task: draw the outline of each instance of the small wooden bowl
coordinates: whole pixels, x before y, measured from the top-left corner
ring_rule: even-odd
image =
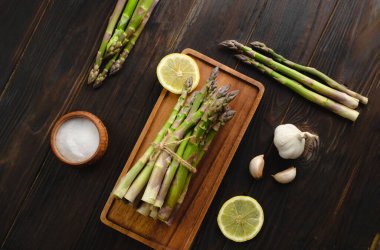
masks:
[[[98,117],[91,113],[84,111],[75,111],[67,114],[61,117],[55,124],[52,130],[51,134],[51,138],[50,142],[52,150],[59,160],[68,165],[73,166],[81,166],[91,164],[93,163],[103,156],[107,148],[108,144],[108,134],[106,128],[102,122]],[[61,125],[68,120],[72,119],[74,118],[85,118],[93,122],[97,129],[99,133],[99,145],[96,151],[92,156],[85,160],[81,162],[71,162],[66,159],[61,155],[56,146],[56,135]]]

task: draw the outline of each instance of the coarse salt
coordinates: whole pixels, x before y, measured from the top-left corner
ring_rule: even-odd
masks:
[[[64,122],[58,129],[56,136],[56,147],[60,154],[64,158],[69,162],[74,163],[78,163],[87,160],[93,156],[97,150],[99,146],[100,137],[99,132],[97,128],[93,122],[88,119],[84,118],[73,118]]]

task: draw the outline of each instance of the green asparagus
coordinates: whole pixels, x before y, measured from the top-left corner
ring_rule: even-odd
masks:
[[[255,60],[244,55],[235,55],[238,59],[247,64],[251,65],[255,67],[262,72],[272,77],[277,81],[291,89],[295,92],[303,97],[308,100],[337,114],[343,117],[352,121],[355,121],[359,115],[357,111],[335,102],[326,97],[325,97],[306,88],[297,82],[282,75],[278,73],[274,70],[262,64]]]
[[[89,84],[95,81],[99,73],[99,69],[103,60],[107,45],[111,37],[115,27],[116,23],[118,20],[125,4],[127,0],[118,0],[118,1],[112,15],[111,16],[104,35],[98,52],[96,58],[94,65],[90,72],[88,79]]]
[[[345,93],[341,92],[323,84],[311,78],[276,61],[257,52],[246,46],[234,40],[228,40],[221,43],[221,45],[237,52],[245,54],[261,63],[266,65],[274,70],[278,71],[278,72],[288,76],[321,94],[326,96],[350,108],[355,108],[358,106],[359,100],[350,96]]]
[[[283,57],[282,55],[278,54],[272,49],[268,47],[263,43],[257,41],[251,43],[252,47],[264,52],[268,53],[273,59],[288,66],[301,72],[305,72],[315,76],[319,78],[329,85],[329,86],[347,94],[359,100],[361,103],[366,104],[368,103],[368,98],[347,88],[347,87],[337,82],[325,74],[318,70],[314,68],[298,64]]]

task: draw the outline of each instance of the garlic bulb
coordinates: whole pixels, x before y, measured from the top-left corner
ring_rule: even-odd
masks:
[[[252,176],[256,179],[261,179],[263,173],[264,163],[264,155],[260,155],[255,157],[250,161],[249,168],[249,170]]]
[[[274,175],[272,175],[274,179],[278,182],[282,184],[286,184],[289,183],[295,179],[296,175],[296,169],[295,167],[291,167]]]
[[[308,140],[310,145],[313,145],[313,147],[308,146],[309,149],[315,147],[318,144],[319,138],[317,135],[312,134],[308,132],[303,132],[296,127],[295,125],[291,124],[283,124],[276,127],[274,134],[274,139],[273,141],[278,151],[280,156],[285,159],[296,159],[300,157],[304,153],[305,147],[305,141]]]

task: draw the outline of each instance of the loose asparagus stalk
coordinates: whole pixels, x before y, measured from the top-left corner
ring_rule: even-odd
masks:
[[[146,164],[154,152],[154,147],[150,145],[143,155],[134,165],[121,180],[113,192],[114,196],[120,199],[122,199],[133,181],[143,168]],[[192,83],[192,79],[188,79],[184,85],[181,95],[178,100],[169,118],[159,132],[156,137],[153,143],[157,144],[161,142],[170,127],[174,121],[179,111],[184,103],[188,93],[191,89]]]
[[[309,87],[317,92],[345,105],[350,108],[355,108],[358,106],[359,100],[350,96],[345,93],[338,91],[323,84],[305,75],[282,64],[277,62],[270,58],[265,56],[238,42],[234,40],[228,40],[221,43],[221,45],[238,52],[245,54],[261,63],[262,63],[279,72],[284,74],[305,85]]]
[[[168,222],[170,225],[170,216],[172,218],[173,210],[177,210],[182,202],[186,195],[191,176],[191,173],[185,174],[188,172],[184,171],[181,174],[179,169],[173,184],[170,189],[167,199],[164,206],[159,211],[158,217],[160,220]],[[220,128],[227,122],[232,119],[236,112],[233,110],[227,110],[219,117],[218,122],[214,125],[207,135],[203,148],[199,149],[198,153],[199,155],[194,164],[196,166],[197,166],[205,153],[208,149]]]
[[[160,188],[165,173],[168,166],[171,161],[171,157],[167,151],[162,151],[160,155],[156,162],[155,166],[151,175],[147,186],[143,195],[142,200],[150,204],[154,204]],[[175,152],[179,145],[174,143],[184,138],[185,134],[189,131],[189,129],[196,125],[203,115],[210,107],[210,103],[204,103],[201,107],[197,112],[193,113],[190,112],[188,117],[184,121],[171,135],[168,135],[166,141],[170,150]],[[217,98],[221,98],[226,95],[226,88],[222,88],[216,94]]]
[[[140,0],[137,5],[135,10],[130,21],[127,26],[125,32],[122,33],[119,37],[118,41],[110,45],[107,51],[107,55],[112,55],[116,53],[121,50],[121,49],[128,41],[131,36],[141,24],[145,16],[153,4],[153,3],[158,1],[150,0]]]
[[[123,33],[125,28],[133,13],[138,2],[138,0],[129,0],[125,6],[125,7],[118,23],[113,35],[112,36],[107,45],[106,49],[108,50],[109,46],[118,41],[119,36]]]
[[[302,65],[289,60],[282,56],[283,55],[278,54],[272,49],[268,47],[263,43],[257,41],[251,43],[252,47],[264,52],[270,54],[273,59],[290,67],[299,71],[305,72],[315,76],[321,79],[331,87],[336,89],[349,95],[359,100],[361,103],[366,104],[368,103],[368,98],[360,94],[349,89],[345,86],[337,82],[325,74],[318,70],[314,68]]]
[[[144,19],[137,29],[133,34],[121,53],[119,57],[116,61],[112,66],[110,70],[110,74],[114,74],[121,69],[121,68],[132,49],[143,30],[146,25],[147,21],[149,20],[150,16],[159,0],[156,0],[152,5],[148,12],[145,16]]]
[[[254,66],[262,72],[272,77],[277,81],[291,89],[295,92],[303,97],[308,100],[337,114],[343,117],[352,121],[355,121],[359,115],[357,111],[335,102],[327,98],[304,87],[301,84],[278,73],[272,69],[259,62],[244,55],[235,55],[238,59],[247,64]]]
[[[104,35],[98,52],[96,58],[94,65],[90,72],[88,79],[89,84],[96,80],[97,76],[99,73],[99,69],[101,65],[105,51],[106,51],[106,47],[111,37],[115,27],[116,23],[119,18],[125,4],[127,0],[118,0],[118,1],[112,15],[111,16]]]

